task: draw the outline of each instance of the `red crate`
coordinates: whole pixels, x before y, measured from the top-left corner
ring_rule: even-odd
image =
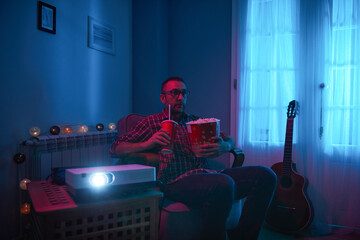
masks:
[[[39,213],[42,212],[46,212],[50,211],[61,210],[69,208],[73,208],[78,207],[66,191],[68,186],[60,186],[52,183],[52,181],[35,181],[27,184],[27,186],[34,210]]]
[[[120,239],[127,240],[157,240],[158,236],[158,213],[159,199],[162,195],[159,191],[151,190],[139,194],[121,198],[87,203],[75,203],[67,193],[64,187],[54,185],[47,181],[31,182],[28,187],[34,210],[32,214],[32,223],[33,235],[35,239],[50,240],[48,239],[95,240]]]

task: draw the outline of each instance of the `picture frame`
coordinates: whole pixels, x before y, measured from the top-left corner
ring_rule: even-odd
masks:
[[[115,42],[115,28],[99,21],[90,16],[88,16],[88,47],[91,48],[113,55],[116,55]]]
[[[39,1],[38,2],[38,29],[40,30],[54,34],[56,34],[56,7],[50,5],[46,3]]]

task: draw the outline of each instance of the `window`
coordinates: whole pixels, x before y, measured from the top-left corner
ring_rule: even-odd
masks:
[[[249,117],[249,141],[253,143],[262,143],[279,144],[284,142],[286,123],[286,110],[289,102],[295,99],[295,86],[296,76],[298,69],[298,52],[299,18],[298,13],[299,9],[296,1],[282,0],[250,0],[248,6],[248,11],[246,35],[246,43],[247,53],[245,59],[245,70],[247,73],[244,80],[248,82],[249,87],[248,98],[248,102],[243,110],[248,111]]]
[[[359,12],[360,10],[359,1],[353,1],[333,0],[331,28],[331,57],[329,65],[330,73],[329,81],[326,81],[328,89],[326,89],[324,112],[326,120],[324,124],[324,133],[326,137],[327,144],[334,146],[360,146],[360,128],[358,123],[360,119],[360,37]]]

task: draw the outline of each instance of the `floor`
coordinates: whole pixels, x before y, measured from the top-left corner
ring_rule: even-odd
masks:
[[[300,234],[296,235],[292,235],[275,232],[265,225],[262,230],[258,239],[259,240],[360,240],[360,229],[354,229],[339,227],[333,227],[330,229],[332,233],[326,234],[319,234],[311,233],[310,231]]]

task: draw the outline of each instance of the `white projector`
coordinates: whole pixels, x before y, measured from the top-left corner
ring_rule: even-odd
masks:
[[[117,196],[121,195],[124,196],[151,188],[155,187],[156,175],[155,177],[156,171],[155,167],[146,166],[137,164],[131,164],[127,165],[120,165],[96,167],[80,168],[66,169],[65,174],[65,181],[68,186],[68,191],[75,197],[79,198],[99,197],[103,198],[109,196]]]

